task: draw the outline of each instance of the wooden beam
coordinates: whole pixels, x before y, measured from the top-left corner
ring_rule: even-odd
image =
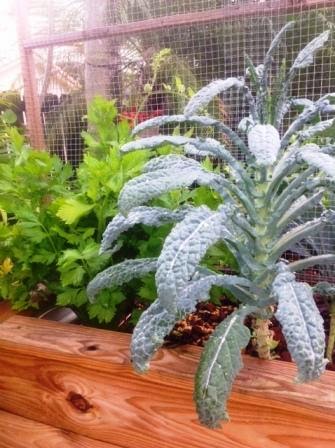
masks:
[[[229,21],[246,17],[264,16],[281,13],[290,13],[319,8],[335,6],[335,0],[276,0],[271,2],[239,4],[206,11],[187,13],[156,18],[122,24],[101,27],[92,29],[49,36],[50,37],[41,36],[24,42],[24,48],[28,50],[56,45],[70,45],[76,42],[98,39],[109,38],[115,36],[124,36],[147,32],[171,27]]]
[[[12,414],[0,410],[0,447],[3,448],[120,448],[119,446],[87,438],[83,436],[40,423]]]
[[[334,425],[335,413],[334,373],[328,371],[320,381],[305,385],[299,385],[292,383],[297,369],[290,363],[245,358],[245,368],[237,378],[229,404],[231,419],[221,430],[213,431],[199,425],[192,400],[193,379],[200,352],[197,347],[181,347],[171,350],[160,350],[149,373],[142,376],[134,373],[129,361],[129,335],[29,318],[15,316],[0,325],[0,407],[5,411],[47,424],[76,434],[129,448],[184,448],[188,446],[199,448],[206,446],[213,448],[276,448],[280,445],[295,448],[314,446],[321,448],[333,448],[335,441]],[[0,430],[0,446],[7,446],[2,443]]]
[[[28,19],[27,0],[16,0],[16,8],[17,28],[18,40],[20,49],[21,67],[24,89],[25,111],[28,133],[31,145],[36,149],[45,150],[44,131],[41,118],[41,111],[36,79],[34,58],[32,49],[25,48],[23,43],[29,36],[29,27],[27,21]]]

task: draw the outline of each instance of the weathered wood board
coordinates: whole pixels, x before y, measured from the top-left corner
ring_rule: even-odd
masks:
[[[119,446],[87,438],[83,436],[50,426],[12,414],[0,410],[0,448],[117,448]]]
[[[86,447],[85,437],[123,448],[184,448],[188,446],[195,448],[333,448],[335,444],[335,373],[327,372],[320,381],[306,385],[294,385],[295,367],[289,363],[277,361],[269,362],[245,357],[245,367],[237,379],[229,405],[231,421],[218,430],[213,431],[199,425],[192,400],[193,377],[200,352],[198,348],[186,346],[159,352],[149,373],[143,376],[135,374],[130,366],[128,353],[129,335],[46,321],[37,321],[32,318],[14,316],[0,325],[0,409],[44,424],[55,438],[62,437],[63,432],[80,435],[84,441],[77,440],[72,446]],[[0,447],[16,448],[23,445],[5,445],[0,425]],[[34,444],[40,447],[53,447],[53,445]],[[17,431],[13,425],[13,439]],[[7,428],[6,435],[7,439],[11,428]]]

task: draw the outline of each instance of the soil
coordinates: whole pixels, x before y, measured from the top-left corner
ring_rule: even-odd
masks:
[[[223,298],[221,306],[217,306],[211,303],[202,303],[197,306],[197,311],[189,315],[185,320],[178,322],[169,336],[166,341],[166,346],[171,347],[183,344],[188,344],[202,346],[212,333],[218,324],[228,316],[235,308],[234,304],[229,303],[229,299]],[[270,327],[273,332],[273,338],[278,344],[272,352],[273,358],[288,362],[292,361],[278,321],[272,317]],[[316,301],[320,307],[321,314],[325,320],[325,325],[326,333],[328,336],[329,320],[326,306],[323,306],[323,300]],[[257,357],[257,352],[252,342],[250,342],[245,351],[249,355]],[[333,362],[327,365],[327,369],[335,371],[335,350],[333,356]],[[245,323],[250,329],[251,323],[250,320]]]
[[[202,346],[212,333],[218,324],[234,311],[236,306],[227,297],[222,297],[220,306],[209,303],[202,303],[198,304],[196,312],[192,313],[184,320],[178,322],[169,336],[166,341],[166,346],[170,347],[182,344],[188,344]],[[270,325],[270,329],[273,333],[273,339],[278,343],[272,352],[273,357],[290,363],[292,360],[287,348],[286,342],[283,336],[280,325],[276,319],[272,317]],[[329,316],[327,304],[321,296],[315,296],[316,303],[324,320],[326,336],[328,337],[329,329]],[[309,270],[304,272],[303,276],[297,276],[299,280],[307,282],[313,285],[319,281],[319,273],[315,270]],[[252,340],[244,351],[251,356],[258,356]],[[335,351],[334,349],[332,362],[327,364],[327,369],[335,371]],[[250,319],[245,322],[247,326],[251,327],[251,321]]]
[[[165,346],[172,347],[184,344],[203,346],[218,324],[234,311],[237,306],[226,297],[222,297],[220,306],[209,302],[198,304],[196,312],[189,315],[186,319],[181,321],[176,324],[173,330],[166,339]],[[276,319],[272,318],[270,324],[270,329],[272,332],[276,347],[271,352],[271,356],[286,362],[292,362],[291,357],[287,349],[286,342],[283,336],[280,325]],[[91,321],[73,318],[74,314],[69,308],[63,317],[64,310],[57,309],[47,313],[44,318],[66,322],[79,323],[95,326]],[[306,270],[301,274],[297,274],[297,280],[306,282],[313,286],[318,282],[324,280],[316,268]],[[328,338],[329,330],[329,313],[327,303],[323,297],[315,295],[315,300],[317,305],[324,320],[326,335]],[[116,324],[114,329],[118,331],[132,332],[134,326],[130,321],[131,313],[127,313],[125,318],[124,310],[121,311],[122,320],[117,319]],[[245,351],[250,355],[257,357],[258,355],[252,338]],[[332,363],[327,364],[327,369],[335,371],[335,349],[333,354]],[[144,308],[140,301],[134,304],[139,309]],[[247,319],[245,323],[251,329],[251,319]],[[335,277],[331,282],[335,284]],[[107,328],[112,329],[108,324]],[[101,328],[101,324],[96,326]]]

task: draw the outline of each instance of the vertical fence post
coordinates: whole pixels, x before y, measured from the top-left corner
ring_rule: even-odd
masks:
[[[38,93],[34,61],[33,50],[24,48],[24,43],[29,37],[28,13],[27,0],[16,0],[16,10],[17,28],[18,42],[20,51],[22,75],[24,88],[25,110],[27,124],[28,134],[32,146],[36,149],[45,149],[44,131],[41,116],[41,111]]]

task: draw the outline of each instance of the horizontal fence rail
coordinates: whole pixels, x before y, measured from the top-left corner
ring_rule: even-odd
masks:
[[[269,3],[262,3],[242,5],[235,5],[222,8],[205,11],[180,14],[162,17],[122,24],[107,26],[80,31],[53,35],[47,37],[43,36],[38,37],[25,41],[23,45],[26,50],[48,47],[56,45],[70,45],[79,41],[85,41],[120,36],[125,36],[157,30],[169,27],[182,26],[211,23],[219,21],[223,22],[234,19],[257,16],[261,13],[262,16],[277,13],[291,13],[299,11],[335,6],[335,0],[293,0],[290,2],[279,0],[278,1]]]

